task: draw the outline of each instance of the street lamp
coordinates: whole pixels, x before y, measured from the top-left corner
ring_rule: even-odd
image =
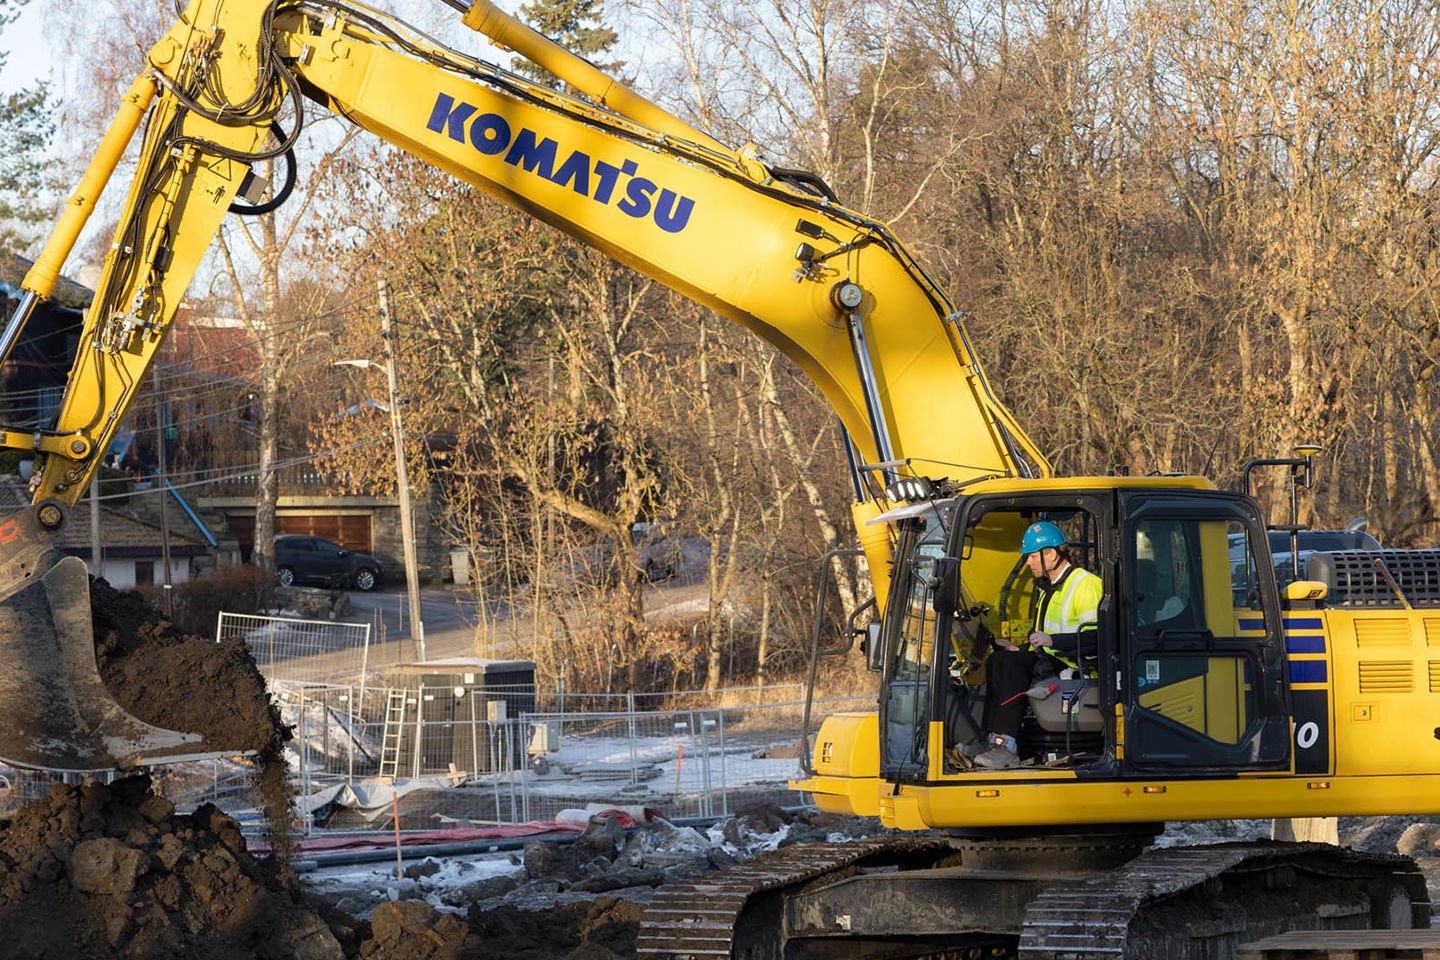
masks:
[[[385,348],[385,361],[383,365],[386,373],[401,521],[402,543],[408,595],[410,628],[421,661],[427,660],[426,655],[411,500],[404,443],[404,432],[400,413],[393,332],[388,301],[388,284],[381,279],[379,291],[382,337]],[[332,362],[332,366],[347,366],[366,369],[382,366],[368,359],[349,359]]]

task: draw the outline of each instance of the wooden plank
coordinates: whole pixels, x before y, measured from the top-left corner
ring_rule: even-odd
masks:
[[[1420,929],[1416,930],[1345,930],[1295,931],[1240,945],[1237,951],[1237,960],[1303,960],[1307,958],[1324,958],[1332,960],[1398,960],[1402,957],[1440,960],[1440,929]]]
[[[1283,949],[1328,950],[1333,953],[1343,950],[1384,949],[1413,949],[1440,948],[1440,929],[1404,929],[1400,930],[1343,930],[1293,931],[1242,945],[1240,951],[1261,952]]]

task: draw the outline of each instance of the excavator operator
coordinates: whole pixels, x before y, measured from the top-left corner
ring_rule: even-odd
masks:
[[[1096,632],[1103,587],[1100,577],[1072,563],[1066,533],[1051,521],[1031,523],[1023,535],[1020,551],[1033,577],[1039,594],[1033,630],[1021,645],[999,639],[986,664],[987,691],[982,726],[987,733],[976,745],[984,751],[973,759],[977,766],[994,769],[1013,767],[1019,763],[1017,738],[1030,695],[1044,699],[1054,687],[1044,681],[1062,669],[1082,672],[1082,664],[1096,656]]]

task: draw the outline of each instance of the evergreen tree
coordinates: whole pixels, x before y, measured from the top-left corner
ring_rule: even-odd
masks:
[[[49,115],[48,84],[41,82],[7,95],[0,95],[0,143],[5,147],[0,152],[0,250],[22,251],[41,235],[41,227],[52,219],[44,197],[53,186],[46,150],[53,132],[53,123]],[[27,0],[0,0],[0,30],[14,22]],[[4,67],[8,53],[0,50],[0,70]]]
[[[570,51],[587,59],[605,72],[614,76],[623,65],[623,61],[604,61],[599,59],[610,52],[618,40],[618,34],[603,21],[603,0],[532,0],[518,8],[519,18],[539,32]],[[539,67],[527,62],[519,62],[515,67],[517,71],[542,83],[559,89],[561,85],[556,77]]]

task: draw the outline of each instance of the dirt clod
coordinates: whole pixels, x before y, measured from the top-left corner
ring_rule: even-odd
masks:
[[[470,917],[470,929],[482,944],[503,945],[503,953],[513,960],[610,960],[617,957],[633,957],[643,906],[630,901],[602,896],[589,903],[570,904],[543,911],[528,911],[515,908],[499,908]]]

